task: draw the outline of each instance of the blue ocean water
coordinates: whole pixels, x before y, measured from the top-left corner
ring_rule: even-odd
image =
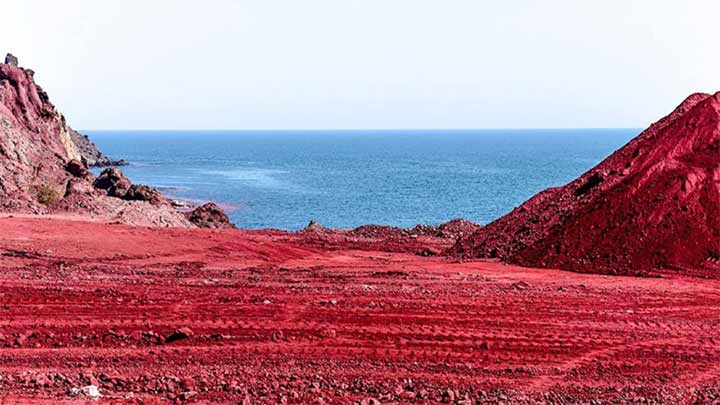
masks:
[[[103,152],[114,158],[123,158],[132,163],[122,170],[135,182],[156,186],[172,197],[202,201],[212,200],[229,206],[229,216],[236,225],[243,228],[302,229],[311,218],[331,227],[352,227],[364,224],[384,224],[407,227],[420,223],[437,224],[460,216],[484,224],[506,213],[529,197],[545,188],[565,184],[596,164],[639,132],[635,129],[579,129],[575,130],[469,130],[449,131],[431,130],[375,131],[85,131]]]

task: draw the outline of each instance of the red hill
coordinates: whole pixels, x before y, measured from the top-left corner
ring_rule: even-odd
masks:
[[[508,262],[526,266],[568,269],[577,271],[626,274],[658,269],[676,269],[697,272],[712,272],[719,269],[720,247],[720,92],[713,96],[699,93],[690,96],[670,114],[654,124],[598,165],[567,185],[548,189],[536,195],[510,213],[460,241],[451,250],[451,254],[462,257],[496,257]]]

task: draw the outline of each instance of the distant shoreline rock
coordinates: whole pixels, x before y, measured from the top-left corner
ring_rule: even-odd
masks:
[[[77,131],[69,127],[70,136],[78,151],[88,167],[124,166],[129,164],[124,159],[114,160],[101,152],[94,143],[90,140],[88,136]]]

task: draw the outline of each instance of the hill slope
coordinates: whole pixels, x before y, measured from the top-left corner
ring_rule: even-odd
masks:
[[[508,262],[527,266],[559,268],[580,271],[625,274],[663,268],[682,269],[692,271],[716,270],[720,252],[720,92],[713,95],[697,93],[690,96],[671,113],[650,127],[595,167],[565,186],[547,189],[533,197],[519,207],[470,236],[459,241],[451,250],[450,254],[461,257],[497,257]]]

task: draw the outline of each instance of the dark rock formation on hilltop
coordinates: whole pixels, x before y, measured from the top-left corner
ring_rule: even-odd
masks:
[[[124,159],[117,160],[113,160],[101,152],[94,143],[90,140],[88,136],[81,133],[71,128],[68,128],[71,137],[80,155],[88,167],[124,166],[128,164]]]
[[[18,66],[18,60],[15,56],[10,53],[8,53],[5,58],[5,64],[11,65]]]
[[[720,249],[720,92],[712,96],[708,94],[693,94],[670,114],[651,126],[609,157],[574,181],[562,187],[550,188],[536,195],[510,213],[458,242],[449,253],[457,257],[496,257],[508,262],[528,266],[568,269],[578,271],[627,274],[662,268],[693,270],[719,269]]]
[[[194,225],[156,190],[148,186],[134,185],[116,168],[105,172],[97,179],[87,168],[88,159],[83,159],[82,146],[75,143],[72,130],[50,101],[48,95],[34,82],[33,71],[17,67],[17,59],[9,55],[5,64],[0,64],[0,210],[7,212],[42,214],[76,214],[137,225],[190,227]]]

